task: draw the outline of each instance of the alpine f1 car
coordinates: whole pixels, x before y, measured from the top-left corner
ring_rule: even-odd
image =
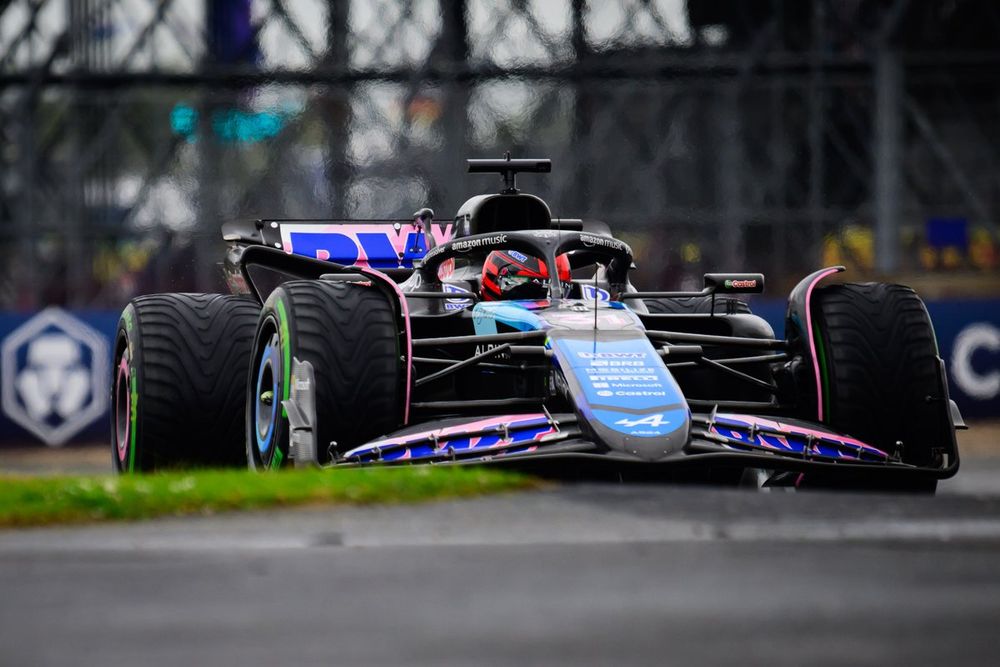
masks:
[[[469,161],[469,171],[502,174],[503,191],[469,198],[450,222],[437,222],[428,208],[405,220],[260,220],[222,226],[229,248],[223,268],[233,295],[163,294],[135,298],[124,311],[117,331],[113,375],[112,453],[116,470],[126,472],[181,465],[245,464],[252,467],[495,463],[566,474],[605,474],[614,478],[705,479],[779,485],[931,490],[960,465],[954,431],[964,426],[949,391],[927,310],[911,288],[887,284],[826,284],[842,267],[825,268],[805,277],[789,294],[785,339],[733,295],[763,292],[763,274],[706,273],[698,292],[640,292],[630,282],[633,252],[601,223],[553,217],[544,200],[516,190],[516,173],[550,171],[550,161],[508,159]]]

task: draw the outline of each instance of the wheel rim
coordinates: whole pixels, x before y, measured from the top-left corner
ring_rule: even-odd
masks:
[[[126,470],[129,453],[131,430],[131,379],[127,347],[122,352],[117,368],[115,384],[115,429],[116,449],[119,467]]]
[[[262,325],[258,334],[254,357],[254,373],[250,389],[253,393],[248,398],[248,430],[253,432],[248,434],[253,447],[251,458],[264,468],[270,467],[275,458],[281,393],[282,364],[280,350],[280,341],[276,322],[269,316]]]

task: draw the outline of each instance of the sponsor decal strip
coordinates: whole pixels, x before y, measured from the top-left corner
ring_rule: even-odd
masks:
[[[570,338],[558,338],[554,343],[557,348],[557,361],[568,375],[580,383],[583,392],[581,409],[598,423],[611,430],[628,436],[649,437],[666,437],[687,427],[687,406],[674,380],[657,356],[653,347],[646,338],[637,336],[629,339],[601,341],[593,341]]]
[[[580,234],[579,239],[586,245],[593,246],[597,246],[609,248],[622,252],[627,252],[631,255],[631,249],[623,242],[613,238],[598,236],[587,234]]]
[[[465,252],[474,249],[486,246],[492,246],[507,243],[508,238],[508,234],[497,234],[495,235],[465,240],[452,241],[449,246],[456,251],[461,252]]]
[[[286,253],[293,253],[317,259],[362,267],[383,268],[411,268],[414,261],[426,254],[427,238],[420,226],[412,223],[355,222],[323,225],[284,223],[280,224],[281,246]],[[449,223],[441,224],[435,223],[430,225],[430,235],[437,246],[453,238],[453,225]]]

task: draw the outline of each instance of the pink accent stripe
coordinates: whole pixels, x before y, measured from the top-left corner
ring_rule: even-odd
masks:
[[[840,272],[841,268],[837,267],[828,269],[815,278],[812,283],[808,286],[806,293],[805,306],[806,310],[807,336],[809,340],[810,351],[816,380],[817,400],[817,410],[818,420],[822,421],[824,417],[823,410],[823,398],[822,385],[815,341],[813,334],[811,307],[811,296],[814,289],[820,281],[832,274]]]
[[[412,383],[412,340],[410,318],[407,301],[403,292],[395,282],[385,274],[370,268],[362,268],[361,272],[383,281],[391,286],[398,298],[405,326],[406,342],[406,385],[404,411],[404,426],[409,423]]]
[[[854,438],[823,430],[794,425],[756,416],[724,413],[718,413],[715,418],[731,421],[752,423],[760,427],[781,431],[789,435],[808,436],[840,442],[863,449],[870,453],[876,454],[888,458],[887,454],[879,449]],[[724,422],[719,425],[728,426]]]
[[[130,380],[130,373],[128,359],[128,348],[123,351],[119,364],[116,380],[114,399],[117,403],[121,383],[125,381],[125,393],[128,413],[125,420],[125,431],[123,435],[118,428],[117,419],[115,425],[116,437],[117,441],[116,444],[119,461],[124,464],[127,456],[127,451],[129,443],[131,423],[131,396],[129,384]]]
[[[440,438],[444,438],[469,432],[478,431],[505,423],[509,424],[532,420],[543,420],[547,419],[545,415],[541,413],[497,416],[458,424],[448,427],[418,432],[395,438],[388,438],[368,443],[345,453],[346,458],[358,451],[367,451],[377,446],[379,447],[401,445],[424,439],[434,435]]]

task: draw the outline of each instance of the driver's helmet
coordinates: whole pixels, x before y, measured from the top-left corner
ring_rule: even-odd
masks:
[[[484,263],[481,282],[481,294],[484,301],[509,300],[532,300],[548,298],[548,272],[545,263],[538,258],[526,255],[515,250],[492,251]],[[571,277],[569,258],[565,254],[557,257],[556,262],[559,278],[563,282],[565,291],[569,289]]]

